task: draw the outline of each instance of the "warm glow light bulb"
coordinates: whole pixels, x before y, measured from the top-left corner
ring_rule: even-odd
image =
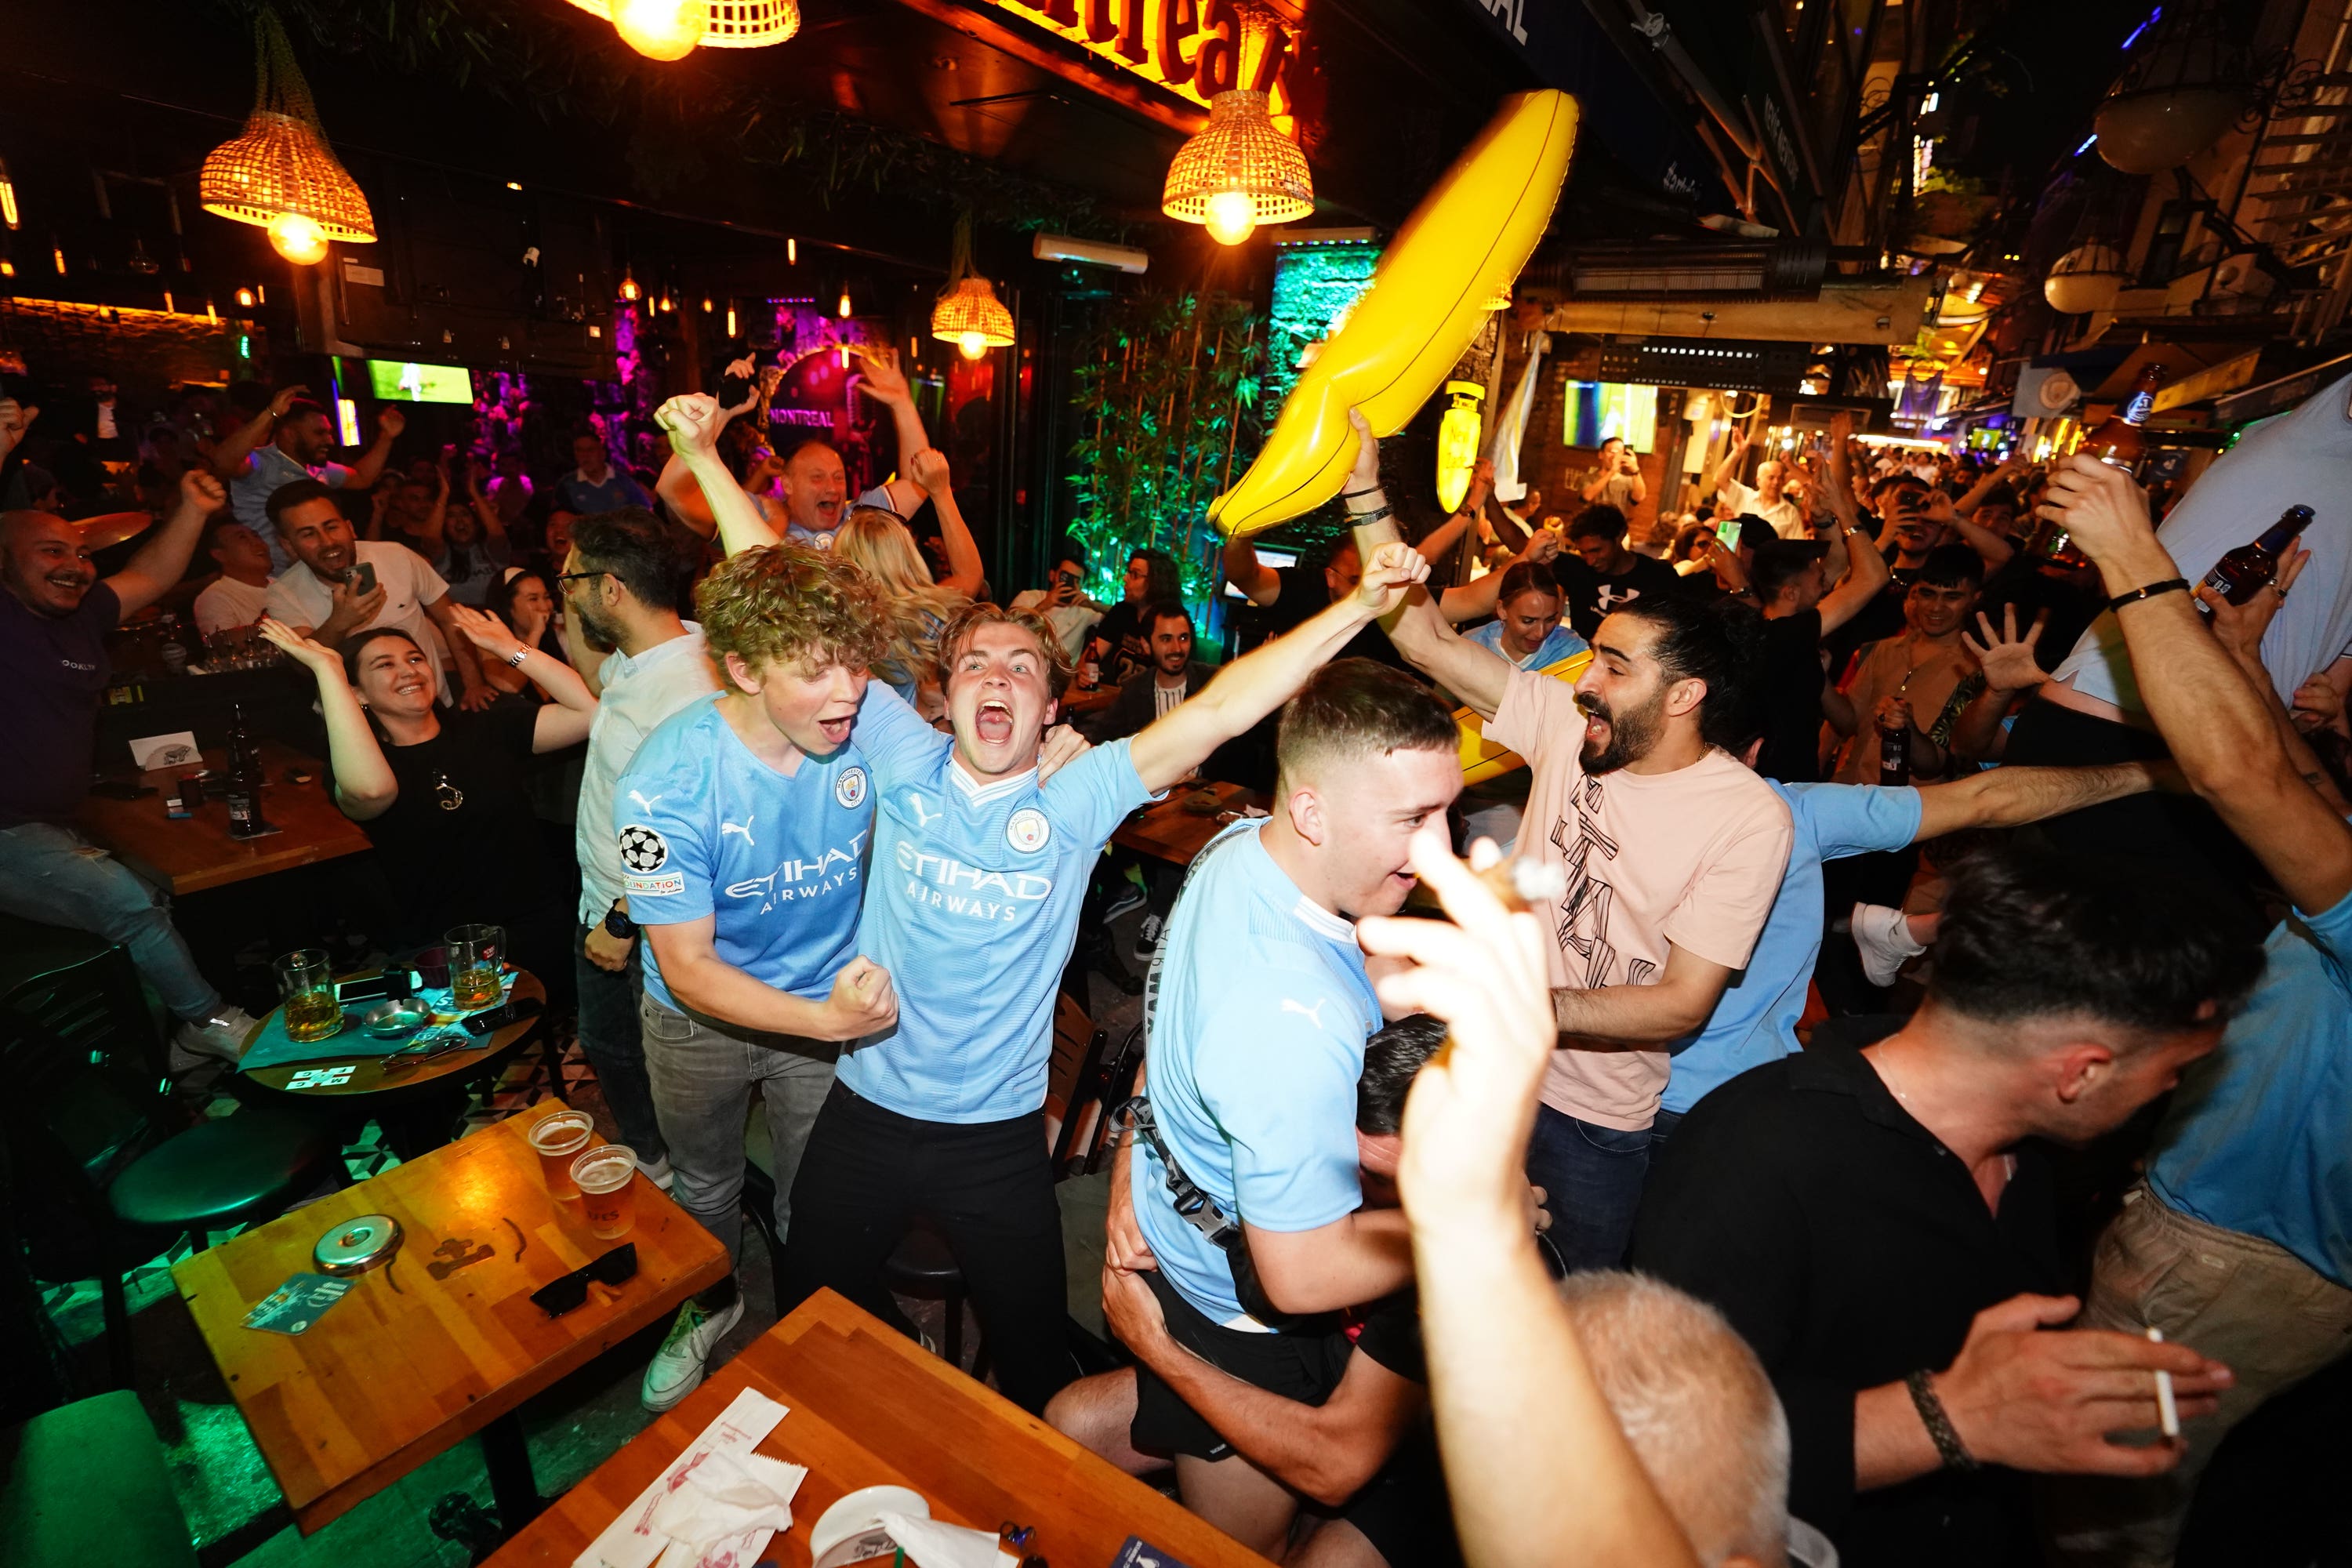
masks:
[[[958,340],[959,352],[965,359],[976,361],[983,357],[988,350],[987,339],[981,331],[971,331],[961,334]]]
[[[299,213],[285,213],[273,219],[267,227],[268,237],[274,249],[283,258],[297,265],[312,265],[325,258],[328,253],[328,239],[316,219]]]
[[[1206,226],[1210,235],[1222,245],[1238,245],[1249,237],[1255,228],[1255,209],[1252,197],[1244,192],[1229,191],[1217,194],[1209,199]]]
[[[787,237],[787,257],[788,264],[797,264],[797,244],[796,237]]]
[[[849,290],[845,287],[842,291],[837,305],[837,315],[843,319],[849,319],[853,313],[853,305]]]
[[[706,0],[618,0],[612,7],[613,23],[624,42],[641,54],[657,60],[676,60],[691,52],[701,40],[708,27],[709,9]]]

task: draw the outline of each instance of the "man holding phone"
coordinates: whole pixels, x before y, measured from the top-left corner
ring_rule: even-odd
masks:
[[[267,612],[301,635],[334,649],[357,632],[381,626],[399,629],[436,656],[440,700],[471,710],[488,707],[499,694],[482,677],[470,640],[456,632],[446,584],[423,558],[404,545],[357,539],[326,484],[307,478],[283,486],[268,497],[267,510],[274,536],[282,539],[297,563],[272,583],[267,598]],[[452,699],[451,666],[457,674],[459,693]]]
[[[1087,556],[1084,547],[1066,535],[1057,542],[1055,563],[1046,587],[1024,591],[1013,599],[1012,608],[1034,610],[1050,624],[1058,641],[1074,665],[1079,658],[1091,631],[1106,612],[1106,606],[1083,593]]]

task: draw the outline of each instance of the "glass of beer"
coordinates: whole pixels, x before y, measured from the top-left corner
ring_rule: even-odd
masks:
[[[500,963],[506,949],[506,933],[501,926],[470,923],[452,928],[445,934],[454,1005],[457,1010],[469,1012],[497,1005],[502,994]]]
[[[327,952],[321,950],[299,950],[279,956],[274,963],[281,992],[285,1026],[289,1038],[299,1044],[330,1038],[341,1031],[344,1019],[336,995]]]
[[[625,1145],[607,1144],[588,1150],[573,1158],[570,1172],[583,1196],[585,1215],[593,1235],[600,1239],[614,1239],[625,1234],[633,1225],[634,1188],[636,1163],[634,1151]]]
[[[593,1121],[587,1112],[567,1109],[547,1115],[532,1125],[526,1137],[539,1156],[549,1193],[561,1200],[580,1196],[580,1190],[572,1174],[572,1163],[594,1140]]]

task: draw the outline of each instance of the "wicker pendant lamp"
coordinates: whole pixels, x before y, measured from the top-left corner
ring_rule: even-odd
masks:
[[[374,242],[376,235],[367,199],[328,146],[307,83],[299,70],[284,29],[273,11],[264,8],[256,16],[257,92],[255,106],[242,132],[207,155],[200,174],[200,201],[206,211],[268,228],[272,246],[289,260],[305,266],[324,258],[328,241]]]
[[[798,0],[569,0],[576,7],[614,24],[625,43],[652,58],[671,59],[681,58],[695,47],[751,48],[782,43],[795,36],[803,25]]]
[[[1218,93],[1211,101],[1211,121],[1180,148],[1171,163],[1164,188],[1162,212],[1181,221],[1204,224],[1213,238],[1225,245],[1241,244],[1259,225],[1285,223],[1311,216],[1315,205],[1310,171],[1301,150],[1273,125],[1265,92],[1236,89]]]
[[[1012,346],[1015,341],[1014,322],[1008,309],[995,297],[991,281],[974,272],[971,254],[971,216],[966,211],[957,221],[949,283],[937,299],[931,316],[931,332],[936,338],[955,343],[965,359],[978,360],[992,348]]]

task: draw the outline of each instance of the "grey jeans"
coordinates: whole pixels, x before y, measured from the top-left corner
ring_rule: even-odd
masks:
[[[2058,1561],[2088,1568],[2158,1568],[2170,1563],[2199,1479],[2229,1430],[2267,1401],[2352,1351],[2352,1293],[2268,1240],[2211,1226],[2171,1208],[2143,1185],[2135,1188],[2100,1241],[2082,1325],[2137,1333],[2148,1325],[2231,1367],[2236,1376],[2212,1415],[2183,1421],[2184,1453],[2176,1469],[2147,1479],[2059,1476],[2045,1483]]]
[[[221,996],[201,974],[173,922],[166,900],[113,858],[76,830],[43,823],[28,823],[0,831],[0,910],[22,919],[86,931],[127,949],[137,969],[169,1010],[183,1020],[201,1020],[216,1015],[222,1008]]]
[[[674,1173],[672,1197],[727,1247],[731,1261],[740,1256],[749,1095],[756,1084],[763,1105],[775,1195],[774,1220],[780,1242],[789,1232],[791,1190],[814,1122],[835,1080],[837,1043],[742,1030],[667,1006],[647,991],[639,1006],[645,1059],[656,1111]]]

